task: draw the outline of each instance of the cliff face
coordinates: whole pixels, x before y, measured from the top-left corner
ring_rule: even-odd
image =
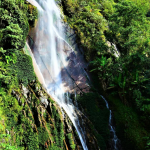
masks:
[[[1,135],[1,148],[6,148],[11,145],[10,149],[14,148],[15,149],[54,149],[52,148],[59,149],[75,149],[77,143],[74,140],[74,129],[71,122],[67,116],[64,120],[61,111],[57,104],[53,101],[38,82],[39,81],[35,80],[29,84],[25,87],[22,83],[18,86],[13,87],[4,93],[4,89],[2,87],[1,94],[1,110],[3,111],[3,115],[1,117],[1,127],[4,127],[0,130],[3,135]]]
[[[0,15],[0,134],[0,149],[27,149],[32,150],[39,149],[43,150],[44,149],[57,150],[61,149],[72,150],[81,150],[82,148],[79,138],[75,129],[73,126],[71,121],[63,109],[61,111],[59,107],[46,92],[42,84],[42,80],[40,76],[35,76],[38,74],[35,62],[30,56],[24,54],[26,40],[29,32],[34,27],[35,21],[37,18],[37,11],[36,7],[25,1],[21,1],[5,0],[5,2],[1,2],[0,9],[2,13]],[[85,128],[87,142],[90,149],[99,149],[96,139],[98,136],[99,138],[99,133],[95,129],[92,123],[76,108],[76,112],[79,117],[79,121],[82,122],[82,127]],[[77,75],[73,71],[72,67],[76,67],[74,65],[70,65],[70,73],[72,77],[78,83],[77,89],[77,93],[83,92],[89,92],[89,86],[87,87],[85,80],[87,80],[85,74],[82,79],[76,79],[81,74]],[[68,30],[69,36],[74,32],[67,25],[66,30]],[[81,52],[76,44],[75,48],[77,49],[79,56]],[[88,66],[83,63],[83,68]],[[73,42],[77,42],[73,39],[69,39]],[[28,47],[28,53],[31,48]],[[70,59],[72,59],[72,55],[70,55]],[[100,137],[100,141],[104,139]],[[97,133],[96,134],[96,138],[93,134]],[[83,57],[79,60],[82,61]]]
[[[1,2],[0,9],[1,12],[0,17],[0,149],[27,149],[31,150],[40,149],[80,149],[80,142],[73,126],[68,117],[63,118],[62,112],[58,106],[50,97],[38,81],[37,77],[35,75],[32,63],[32,59],[23,52],[23,48],[30,28],[34,26],[35,19],[37,18],[37,11],[35,7],[30,4],[26,2],[22,1],[5,0],[4,2]]]

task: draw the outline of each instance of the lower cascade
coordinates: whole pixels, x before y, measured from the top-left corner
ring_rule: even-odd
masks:
[[[38,8],[39,16],[37,24],[34,30],[35,36],[33,37],[34,45],[32,48],[32,53],[30,50],[30,55],[32,55],[33,63],[35,69],[36,67],[36,73],[40,81],[51,96],[67,114],[75,127],[80,139],[82,146],[84,150],[88,150],[86,142],[86,136],[84,132],[83,127],[81,127],[78,115],[76,112],[78,105],[76,99],[76,95],[87,91],[83,91],[86,89],[88,92],[89,87],[88,82],[89,84],[90,79],[85,69],[89,65],[83,61],[83,58],[77,58],[78,53],[70,46],[66,35],[65,33],[66,31],[64,23],[62,21],[62,17],[60,9],[57,6],[55,0],[32,0],[31,2]],[[106,106],[110,112],[109,121],[110,131],[113,135],[112,141],[114,150],[118,150],[117,146],[118,140],[113,126],[112,125],[112,118],[111,111],[109,108],[108,103],[102,95],[101,97],[105,100]],[[74,105],[70,97],[70,93],[73,93],[75,96],[75,100]],[[81,86],[84,90],[82,91],[80,87],[78,86],[77,82],[80,82]],[[49,104],[45,101],[46,106]],[[30,46],[30,41],[28,41],[28,42]]]
[[[117,136],[114,128],[112,124],[112,112],[109,107],[107,100],[101,95],[101,96],[105,102],[106,104],[107,110],[108,108],[110,113],[109,116],[109,120],[110,134],[111,132],[113,137],[112,138],[112,144],[110,145],[112,145],[114,150],[120,150],[118,148],[119,140]]]

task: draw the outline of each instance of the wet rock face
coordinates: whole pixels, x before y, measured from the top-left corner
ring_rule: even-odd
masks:
[[[45,107],[46,109],[49,103],[48,102],[48,96],[43,93],[43,89],[37,84],[36,86],[35,84],[35,88],[37,92],[38,98],[39,96],[40,101]],[[25,97],[27,102],[30,103],[31,103],[31,99],[33,99],[31,97],[31,93],[29,89],[27,88],[29,87],[25,87],[22,83],[21,86],[22,93]],[[20,97],[13,89],[12,92],[16,97],[19,103],[21,103],[20,98]]]
[[[46,109],[48,105],[48,103],[47,99],[44,95],[43,97],[40,97],[41,103],[43,103],[45,106]]]
[[[78,94],[84,92],[89,92],[90,87],[87,85],[89,84],[88,71],[87,66],[88,68],[88,64],[85,60],[83,51],[81,47],[77,44],[76,40],[76,36],[74,30],[70,28],[67,24],[63,23],[65,24],[63,24],[66,35],[66,39],[68,39],[70,46],[71,46],[69,50],[67,46],[64,46],[64,52],[66,52],[68,64],[66,68],[66,70],[63,70],[62,75],[63,81],[67,84],[65,85],[69,87],[69,92],[77,91]],[[65,82],[66,81],[65,78],[71,79],[70,80],[74,83],[69,85],[68,86],[68,82]],[[68,73],[69,75],[66,74]],[[66,71],[67,69],[67,73]]]
[[[58,56],[64,55],[64,59],[62,59],[59,57],[61,64],[61,71],[60,73],[62,78],[62,82],[65,92],[75,93],[73,92],[75,91],[78,93],[89,92],[90,87],[89,86],[88,68],[88,64],[85,60],[83,51],[81,47],[77,44],[76,40],[76,36],[73,29],[70,28],[67,24],[63,23],[63,29],[66,34],[65,40],[66,39],[68,40],[66,41],[62,41],[63,51],[64,52],[60,52],[59,49],[59,45],[57,46],[58,52]],[[28,43],[33,53],[35,58],[38,65],[43,66],[42,73],[44,78],[47,83],[52,84],[53,82],[51,79],[51,73],[49,69],[50,67],[48,61],[44,61],[44,64],[42,60],[38,58],[40,54],[42,56],[49,55],[48,52],[43,50],[44,48],[46,48],[47,43],[42,43],[41,42],[36,34],[38,32],[40,32],[40,35],[44,35],[45,41],[47,41],[47,33],[45,33],[43,29],[39,31],[38,25],[39,27],[39,23],[37,22],[36,26],[30,30],[28,39],[27,40]],[[38,43],[40,42],[42,46],[43,49],[42,49],[39,48]],[[56,38],[55,40],[57,41],[58,39]],[[36,41],[36,43],[33,42]],[[44,66],[49,66],[47,67]]]

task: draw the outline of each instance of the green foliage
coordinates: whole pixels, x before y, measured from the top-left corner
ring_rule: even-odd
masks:
[[[5,46],[6,45],[8,44],[10,48],[11,47],[13,49],[20,49],[22,45],[21,46],[22,39],[23,41],[22,36],[23,32],[19,26],[18,24],[9,23],[11,24],[5,28],[1,30],[3,35],[2,42]]]
[[[129,1],[121,1],[121,2],[115,5],[116,11],[113,15],[110,16],[110,29],[108,32],[108,36],[107,36],[109,40],[114,41],[114,39],[119,46],[122,53],[123,54],[131,54],[136,52],[137,51],[146,51],[149,46],[149,34],[145,34],[148,32],[149,28],[147,24],[149,24],[150,22],[146,19],[145,12],[143,9],[144,5],[142,3],[142,7],[135,4],[135,2]]]
[[[116,113],[115,118],[117,123],[117,113],[120,114],[120,118],[126,118],[124,114],[127,110],[126,106],[131,106],[130,112],[135,115],[132,117],[136,120],[135,122],[140,126],[134,132],[135,124],[127,117],[128,122],[131,122],[131,128],[129,128],[125,131],[122,127],[117,133],[124,136],[120,138],[124,140],[123,149],[136,149],[140,150],[146,148],[146,142],[140,138],[149,132],[149,127],[150,119],[149,121],[150,109],[150,73],[149,69],[150,63],[149,54],[150,44],[150,29],[149,8],[150,4],[149,0],[139,1],[141,0],[123,0],[115,1],[111,0],[95,1],[82,0],[79,2],[71,0],[64,0],[62,4],[66,18],[71,27],[74,29],[78,36],[77,42],[81,44],[84,49],[84,53],[88,61],[91,61],[90,68],[92,72],[96,74],[100,80],[102,84],[103,90],[104,90],[112,95],[117,95],[120,99],[120,105],[117,105],[116,109],[121,106],[124,112],[120,112],[120,110]],[[117,59],[114,55],[114,50],[113,44],[115,44],[119,51],[121,55]],[[82,103],[82,106],[86,106],[87,112],[90,111],[90,107],[87,106],[87,103],[91,101],[87,98],[86,102]],[[117,124],[118,128],[125,125],[127,123],[122,120],[121,122]],[[113,104],[117,103],[115,100]],[[90,106],[93,105],[92,101]],[[93,111],[89,113],[93,114]],[[101,89],[98,85],[97,87]],[[138,147],[138,142],[140,143]],[[125,144],[127,141],[127,145]]]
[[[75,150],[76,146],[74,142],[74,140],[72,134],[73,133],[68,133],[67,135],[69,142],[71,150]]]
[[[15,54],[17,55],[17,60],[14,66],[15,71],[16,69],[18,79],[26,86],[28,83],[34,80],[35,80],[35,75],[32,63],[32,61],[31,57],[25,54],[19,53]]]
[[[0,64],[0,149],[17,150],[30,149],[28,150],[42,149],[46,149],[45,143],[48,142],[47,148],[50,144],[50,136],[51,125],[47,126],[50,128],[42,127],[41,120],[38,110],[37,112],[37,103],[39,107],[40,100],[37,98],[39,95],[39,91],[31,88],[34,84],[38,84],[35,75],[32,63],[32,59],[27,55],[23,54],[22,49],[24,47],[26,38],[29,30],[29,25],[33,27],[35,20],[37,17],[37,9],[33,6],[24,0],[7,0],[3,1],[0,1]],[[57,111],[53,105],[54,113],[52,111],[54,118],[52,124],[54,124],[56,135],[55,133],[56,144],[50,146],[49,149],[63,149],[63,141],[65,137],[64,132],[64,128]],[[29,105],[27,99],[23,95],[21,89],[20,83],[22,83],[28,88],[30,95],[30,101]],[[46,122],[42,117],[42,121],[45,123]],[[40,90],[42,85],[39,85]],[[6,134],[6,129],[7,131],[8,134]],[[32,82],[34,79],[34,83]]]
[[[34,27],[35,21],[37,18],[37,13],[38,15],[37,8],[36,7],[30,4],[28,4],[28,9],[27,13],[28,21],[31,27]]]
[[[77,33],[79,40],[83,47],[86,53],[85,54],[87,60],[93,59],[94,56],[95,58],[95,52],[99,50],[99,47],[102,51],[106,51],[101,46],[105,47],[105,39],[104,32],[108,29],[108,25],[106,20],[102,14],[101,15],[101,11],[103,8],[100,3],[97,3],[85,1],[82,0],[77,3],[76,1],[64,0],[63,4],[64,10],[67,16],[67,20],[71,27],[74,28],[76,33]],[[104,3],[106,2],[103,3],[104,5],[108,2]],[[109,5],[110,7],[111,3],[109,3]]]
[[[27,34],[28,34],[29,28],[29,24],[30,22],[32,27],[33,25],[34,20],[37,18],[37,10],[35,7],[31,7],[28,3],[27,5],[24,0],[18,1],[20,0],[4,0],[6,1],[1,1],[0,10],[0,35],[2,35],[2,43],[0,43],[0,47],[1,46],[5,49],[20,49],[24,47]]]
[[[148,150],[150,149],[150,137],[144,137],[142,138],[146,140],[146,145],[145,149]]]
[[[65,137],[64,132],[64,127],[62,122],[60,120],[59,127],[59,136],[60,134],[59,139],[59,141],[60,145],[59,143],[60,147],[63,147],[63,142]]]
[[[96,93],[88,93],[78,98],[78,101],[85,110],[88,117],[93,124],[95,129],[99,132],[95,133],[97,132],[94,133],[98,141],[98,143],[102,150],[105,150],[107,146],[106,146],[108,141],[109,133],[108,125],[109,117],[109,112],[105,105],[105,103],[103,99]]]
[[[34,150],[39,148],[39,144],[38,137],[37,133],[29,132],[27,139],[27,143],[28,147],[29,150]]]
[[[49,150],[62,150],[62,149],[56,146],[51,146],[50,145]]]
[[[57,108],[53,105],[52,104],[52,109],[53,113],[52,111],[52,116],[55,120],[54,129],[52,132],[53,136],[54,136],[55,144],[58,148],[59,147],[63,148],[63,142],[65,138],[64,133],[64,127],[62,121],[60,120],[60,116],[56,109]]]
[[[116,124],[116,132],[118,136],[121,141],[122,146],[126,149],[137,149],[138,146],[138,149],[144,149],[145,145],[145,141],[143,137],[146,135],[148,135],[147,131],[143,128],[142,124],[139,120],[138,114],[136,112],[132,107],[128,107],[123,105],[118,98],[118,97],[109,96],[110,101],[113,107],[114,116]]]
[[[44,129],[46,128],[41,127],[38,129],[39,135],[38,133],[39,144],[42,145],[44,144],[42,143],[44,143],[48,140],[49,136],[46,130]]]

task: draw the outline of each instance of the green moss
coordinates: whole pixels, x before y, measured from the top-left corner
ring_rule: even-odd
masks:
[[[73,136],[72,133],[68,133],[67,135],[69,142],[71,150],[75,150],[76,146],[74,142]]]
[[[13,67],[17,73],[17,76],[20,81],[26,86],[27,86],[27,84],[34,80],[35,80],[35,75],[32,63],[32,58],[29,56],[25,54],[19,53],[17,53],[16,56],[17,56],[17,60],[14,66]]]

